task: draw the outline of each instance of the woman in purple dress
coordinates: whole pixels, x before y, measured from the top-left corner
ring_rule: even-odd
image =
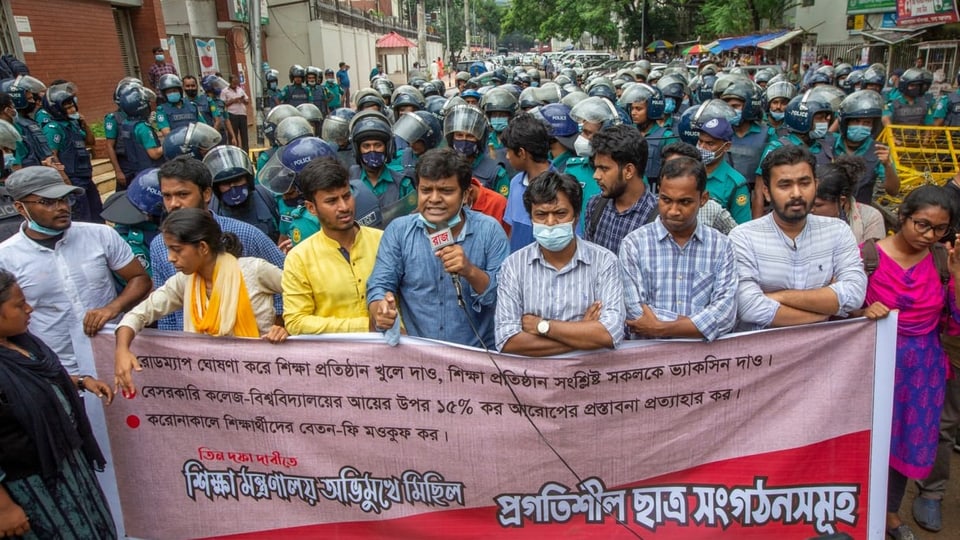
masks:
[[[940,414],[944,399],[949,362],[940,342],[940,328],[944,313],[960,321],[954,281],[960,277],[960,248],[947,247],[945,256],[950,275],[948,285],[936,264],[934,252],[943,247],[934,245],[958,219],[958,210],[949,196],[938,186],[923,186],[910,193],[899,208],[900,231],[876,243],[878,265],[868,279],[864,316],[873,319],[885,317],[891,310],[899,310],[887,506],[887,534],[896,539],[913,539],[914,534],[898,515],[908,478],[925,478],[933,466],[938,442]]]

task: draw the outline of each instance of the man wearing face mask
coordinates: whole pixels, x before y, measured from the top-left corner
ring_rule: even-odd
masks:
[[[177,75],[164,75],[160,78],[159,87],[166,101],[158,105],[156,118],[157,126],[162,136],[166,136],[171,130],[198,122],[208,123],[202,111],[190,100],[184,98],[183,82]]]
[[[412,182],[415,178],[415,167],[420,157],[427,151],[436,147],[441,143],[443,134],[441,122],[434,114],[426,111],[415,111],[415,112],[403,115],[392,125],[392,132],[395,139],[403,140],[408,146],[399,152],[396,159],[390,161],[390,167],[400,172],[405,179],[409,178]]]
[[[829,163],[833,158],[834,139],[835,135],[827,131],[833,119],[833,111],[829,103],[821,100],[812,89],[791,99],[786,108],[785,124],[789,133],[780,139],[781,145],[799,145],[807,149],[815,156],[818,165]]]
[[[306,69],[300,65],[292,65],[289,70],[289,76],[290,84],[283,88],[279,95],[279,101],[284,104],[288,104],[295,107],[301,104],[312,102],[313,96],[310,88],[305,85],[307,74]]]
[[[306,71],[306,82],[311,95],[311,102],[320,110],[325,118],[329,113],[327,97],[320,84],[323,77],[323,72],[320,68],[313,66],[307,66]]]
[[[872,203],[875,188],[878,180],[882,179],[886,194],[895,195],[899,194],[900,184],[896,168],[892,161],[889,148],[885,145],[876,143],[875,139],[882,129],[881,119],[883,104],[881,96],[872,90],[861,90],[851,94],[841,102],[839,116],[840,129],[833,147],[834,156],[850,155],[862,157],[865,161],[866,169],[855,190],[854,196],[858,202],[868,205]]]
[[[93,133],[78,109],[75,86],[71,82],[49,87],[43,99],[44,107],[53,119],[44,126],[43,131],[50,149],[63,165],[71,184],[82,189],[84,194],[74,200],[74,220],[101,223],[102,201],[97,187],[93,182],[93,174],[92,159],[87,147],[92,147],[95,142]]]
[[[266,83],[266,87],[264,90],[264,104],[263,106],[265,115],[269,113],[271,108],[280,104],[279,73],[276,69],[268,69],[264,76]]]
[[[464,208],[465,197],[471,183],[471,165],[461,154],[450,148],[439,148],[427,152],[417,164],[418,213],[398,218],[387,227],[381,240],[374,269],[367,283],[367,299],[372,329],[379,331],[396,331],[401,318],[407,334],[477,347],[490,347],[494,342],[494,312],[497,301],[498,277],[501,266],[509,251],[507,238],[499,223],[491,217]],[[456,243],[437,249],[432,246],[430,235],[447,229]]]
[[[200,112],[203,117],[203,121],[221,131],[217,123],[218,117],[218,110],[211,110],[211,101],[205,93],[200,93],[199,88],[199,83],[196,77],[192,75],[186,75],[182,79],[184,98],[194,105]],[[224,142],[229,142],[228,138],[224,137]]]
[[[768,125],[773,128],[778,138],[788,135],[788,131],[785,122],[785,115],[786,107],[789,102],[796,94],[796,88],[792,83],[785,81],[781,81],[768,85],[764,92],[763,101],[767,113],[766,120]]]
[[[697,146],[708,175],[707,188],[711,198],[728,210],[737,223],[742,224],[752,219],[749,190],[745,178],[731,166],[725,158],[725,154],[730,147],[733,136],[733,131],[727,119],[721,115],[710,119],[703,120],[695,127],[698,134]]]
[[[235,146],[220,146],[212,149],[204,157],[203,162],[210,171],[213,181],[213,192],[215,196],[210,202],[210,210],[216,215],[224,216],[244,222],[257,228],[275,243],[279,242],[279,210],[273,194],[262,185],[255,185],[253,169],[247,153]]]
[[[463,155],[471,165],[473,177],[477,178],[486,187],[504,195],[508,197],[509,192],[510,180],[504,167],[491,158],[484,150],[483,145],[488,140],[489,124],[481,111],[477,108],[466,105],[459,105],[448,111],[444,118],[444,137],[448,146]]]
[[[947,111],[945,107],[938,106],[939,102],[928,93],[933,81],[933,74],[926,69],[918,68],[910,68],[903,73],[896,85],[895,89],[890,92],[887,98],[887,104],[883,112],[883,125],[943,126]]]
[[[577,181],[569,175],[548,171],[532,180],[524,195],[524,203],[533,224],[536,242],[510,255],[504,262],[500,272],[499,295],[496,312],[496,346],[501,352],[531,356],[552,356],[578,350],[612,349],[622,342],[625,316],[620,266],[616,256],[607,249],[576,237],[574,230],[582,203],[582,191]]]
[[[331,111],[341,107],[343,103],[343,90],[337,82],[333,69],[326,69],[324,72],[324,81],[321,87],[327,101],[327,108]]]
[[[167,75],[178,75],[176,67],[172,64],[166,62],[166,58],[163,47],[154,47],[153,50],[155,61],[150,67],[149,72],[149,83],[159,96],[164,95],[160,88],[160,81],[162,76]]]
[[[3,107],[4,118],[13,123],[23,140],[17,147],[15,155],[17,165],[23,167],[41,165],[52,167],[58,171],[65,182],[69,181],[64,171],[64,167],[57,157],[53,155],[41,126],[34,119],[36,112],[42,103],[41,93],[46,91],[46,86],[38,80],[29,76],[20,76],[11,82],[6,88],[12,101],[12,107]]]
[[[517,173],[506,156],[506,148],[502,139],[502,134],[516,112],[518,105],[518,100],[513,94],[504,88],[494,88],[485,94],[481,100],[480,107],[488,119],[491,129],[487,141],[487,145],[493,152],[492,156],[505,169],[508,176],[512,177]],[[500,193],[506,197],[509,193]]]
[[[415,191],[412,180],[403,176],[401,172],[387,167],[387,163],[394,154],[392,130],[389,121],[379,111],[367,110],[356,115],[351,122],[351,143],[353,147],[357,166],[351,168],[351,180],[358,180],[365,184],[377,197],[383,210],[388,208],[402,200]]]

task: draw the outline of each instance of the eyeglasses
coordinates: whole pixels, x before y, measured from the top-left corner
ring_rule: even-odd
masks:
[[[949,224],[934,226],[930,222],[915,219],[911,217],[906,218],[910,220],[914,223],[914,227],[917,232],[921,234],[925,234],[932,230],[936,236],[943,236],[949,229]]]
[[[55,199],[41,198],[34,200],[23,200],[19,202],[27,204],[36,204],[46,208],[55,208],[61,205],[65,206],[69,208],[72,204],[72,197],[70,196]]]

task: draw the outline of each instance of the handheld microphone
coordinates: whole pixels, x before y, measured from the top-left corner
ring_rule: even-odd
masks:
[[[455,244],[455,238],[450,228],[446,223],[438,224],[438,228],[432,233],[428,228],[426,231],[432,248],[435,252],[441,249]],[[463,306],[464,302],[462,294],[462,286],[460,282],[459,275],[455,273],[450,273],[458,298],[458,302]]]

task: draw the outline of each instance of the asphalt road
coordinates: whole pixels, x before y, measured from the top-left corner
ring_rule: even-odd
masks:
[[[954,452],[951,461],[951,476],[946,495],[942,503],[943,517],[943,529],[938,533],[929,532],[919,527],[913,519],[911,509],[913,501],[917,494],[917,489],[914,482],[910,480],[900,511],[901,518],[912,528],[917,538],[929,540],[960,540],[960,453]]]

